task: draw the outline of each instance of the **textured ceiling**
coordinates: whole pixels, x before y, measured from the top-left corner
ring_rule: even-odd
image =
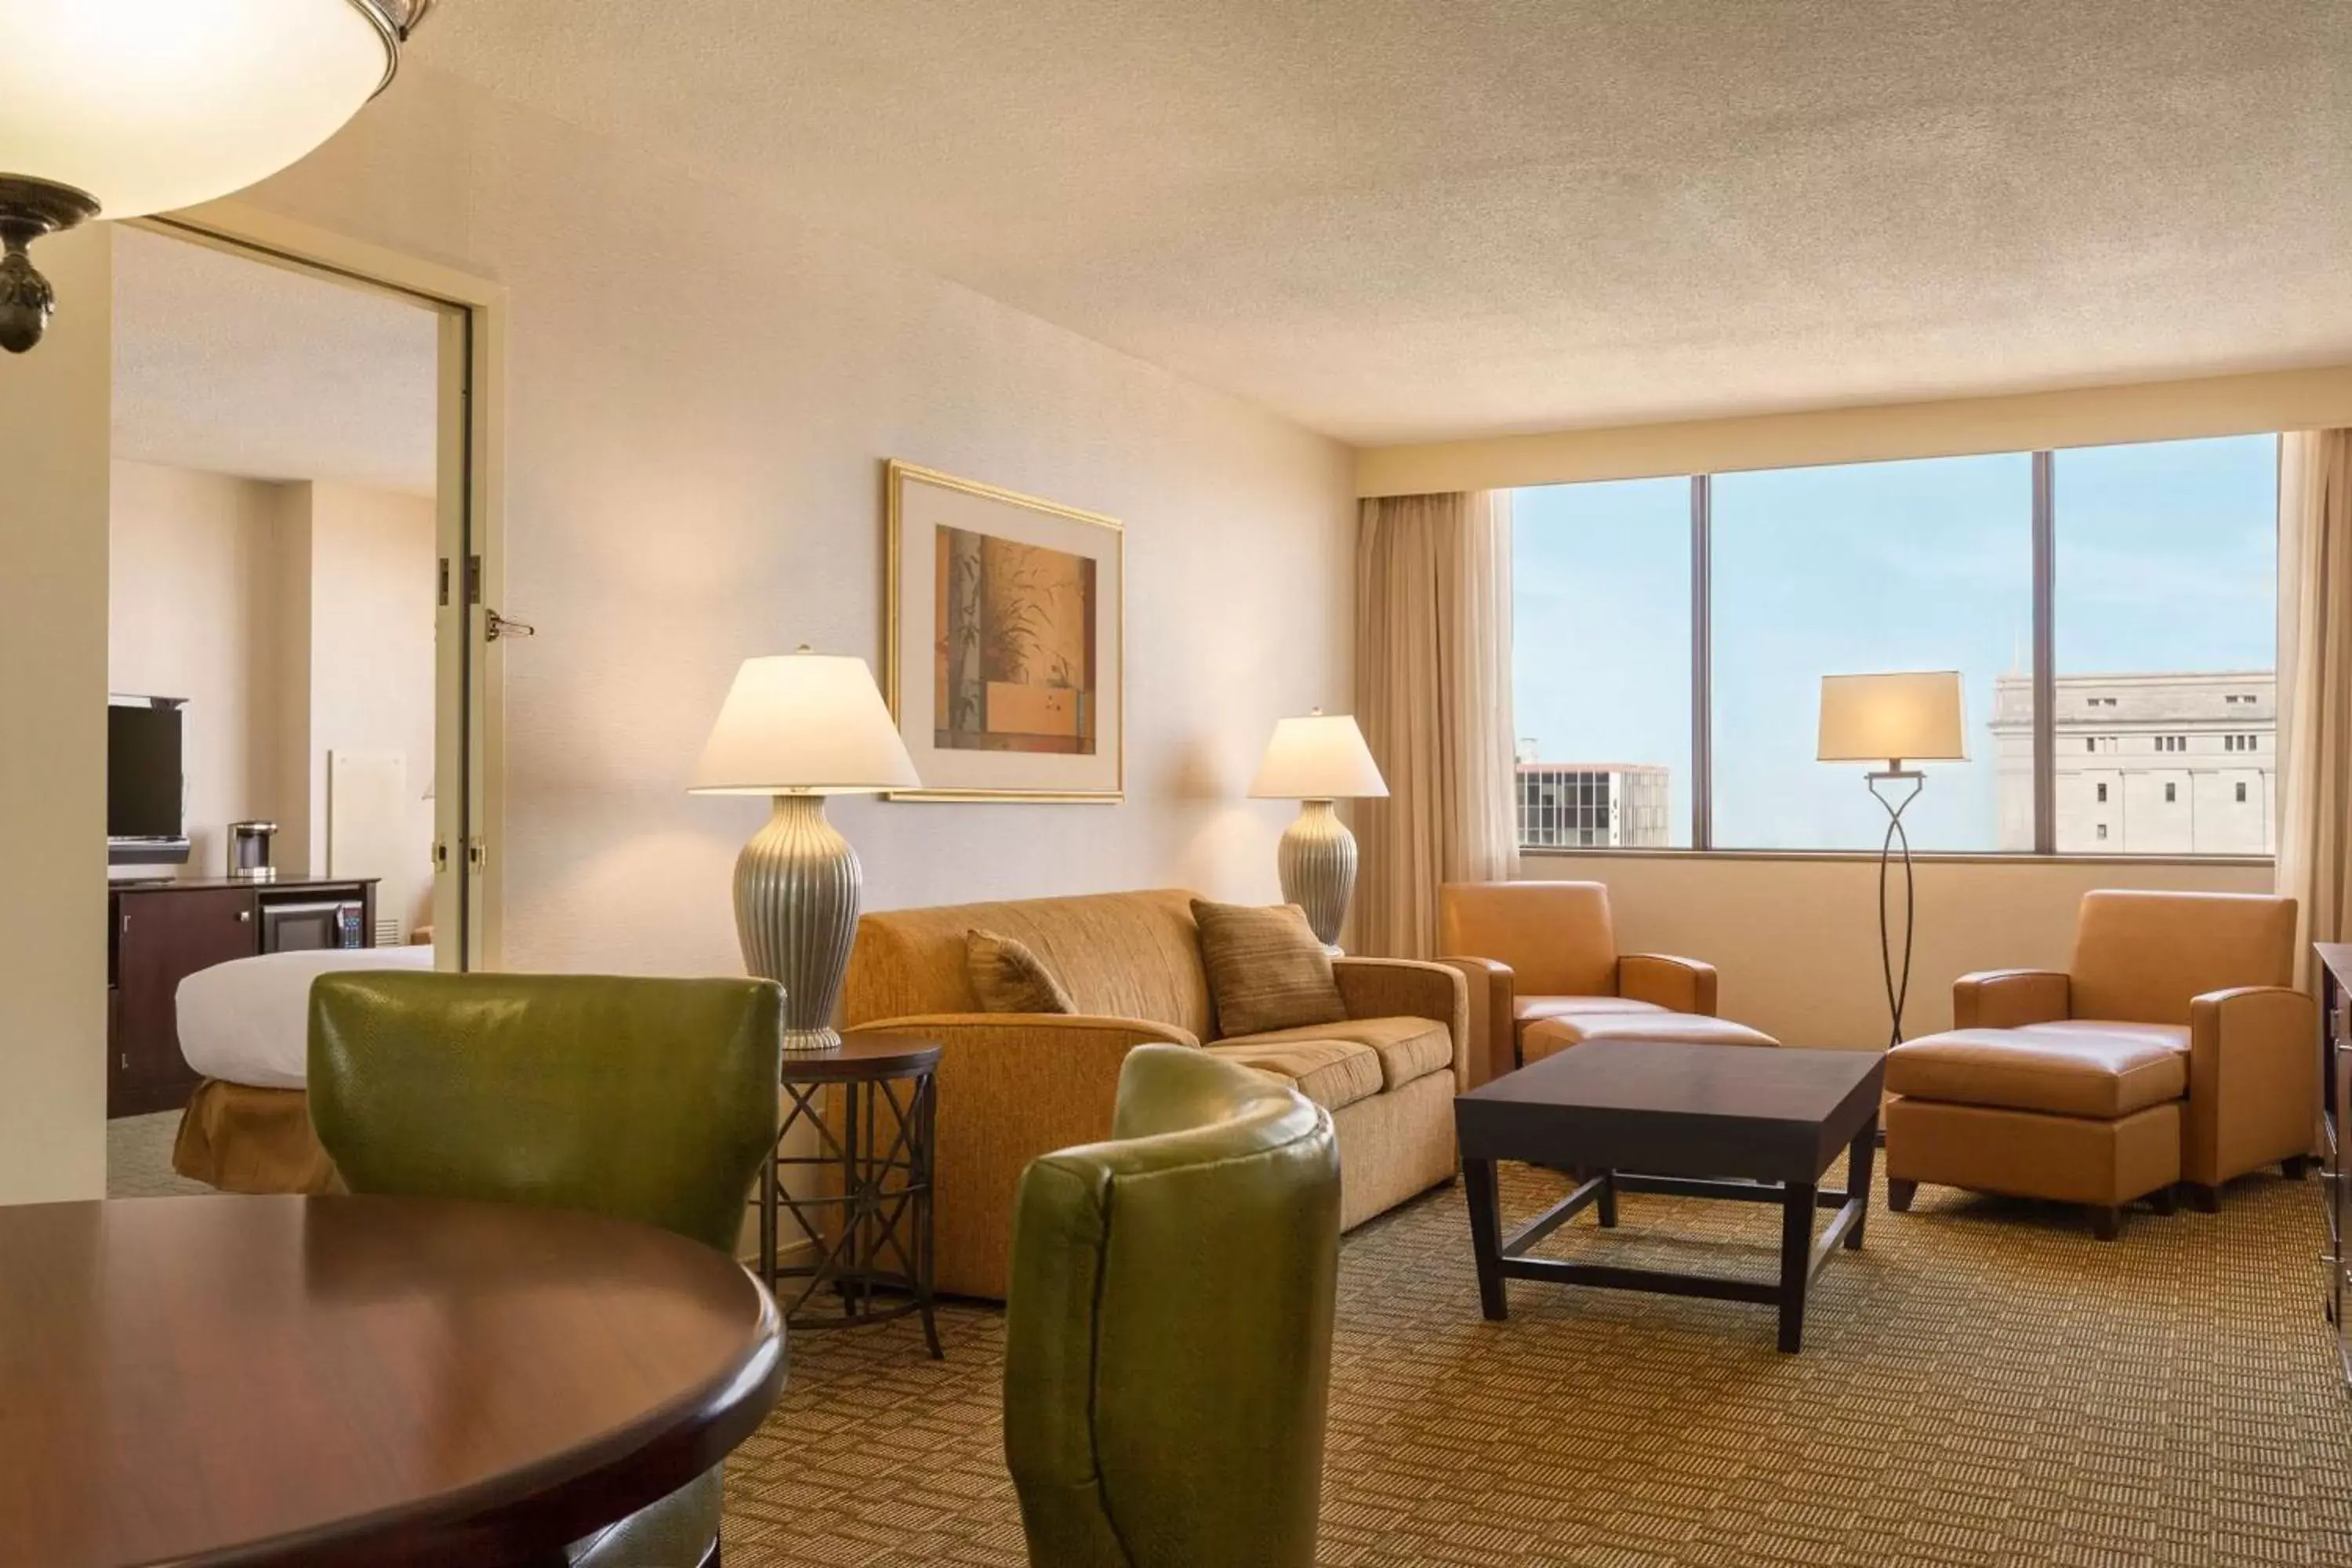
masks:
[[[435,489],[438,325],[435,313],[420,305],[125,226],[116,230],[113,452],[121,458],[273,480],[322,479],[429,494]]]
[[[572,0],[450,0],[418,36],[418,58],[572,122],[659,148],[695,172],[761,188],[791,209],[1018,307],[1348,439],[1370,442],[2270,367],[2352,355],[2352,5],[2343,0],[688,0],[587,6]]]

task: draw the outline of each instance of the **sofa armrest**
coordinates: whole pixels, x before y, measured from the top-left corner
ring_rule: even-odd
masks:
[[[1078,1015],[952,1014],[902,1016],[859,1025],[859,1032],[894,1032],[936,1040],[943,1047],[937,1071],[934,1203],[936,1289],[942,1292],[1003,1300],[1009,1284],[1013,1216],[1020,1175],[1033,1160],[1061,1148],[1103,1141],[1111,1135],[1120,1068],[1134,1047],[1150,1042],[1197,1047],[1199,1041],[1186,1030],[1143,1020]]]
[[[1618,992],[1621,996],[1658,1005],[1671,1012],[1714,1016],[1717,1012],[1718,973],[1713,965],[1691,959],[1658,954],[1623,954],[1618,958]]]
[[[1961,976],[1954,984],[1953,1016],[1955,1028],[2012,1028],[2038,1023],[2063,1021],[2071,1016],[2071,980],[2062,972],[2024,969],[1979,971]]]
[[[1444,1024],[1449,1031],[1457,1093],[1473,1083],[1470,1009],[1466,984],[1461,973],[1451,965],[1423,961],[1341,957],[1331,961],[1334,977],[1349,1018],[1403,1016],[1423,1017]]]
[[[1510,965],[1496,959],[1465,956],[1442,956],[1433,961],[1458,971],[1467,983],[1474,1047],[1472,1077],[1473,1086],[1502,1076],[1517,1068],[1516,975]]]
[[[2310,1152],[2317,1110],[2316,1008],[2308,994],[2285,987],[2241,987],[2199,995],[2190,1002],[2189,1085],[2182,1144],[2183,1179],[2210,1187],[2262,1165]]]

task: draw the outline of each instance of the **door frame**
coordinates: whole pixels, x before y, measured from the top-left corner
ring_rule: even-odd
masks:
[[[131,222],[131,226],[342,283],[385,292],[439,311],[437,544],[447,586],[446,606],[436,613],[434,917],[438,968],[496,970],[502,966],[505,800],[503,645],[487,637],[488,610],[503,603],[505,540],[504,450],[509,296],[503,284],[231,200]]]

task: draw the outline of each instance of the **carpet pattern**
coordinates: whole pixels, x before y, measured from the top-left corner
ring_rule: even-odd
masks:
[[[1801,1356],[1775,1352],[1769,1308],[1511,1283],[1508,1323],[1479,1318],[1460,1192],[1448,1187],[1351,1234],[1344,1245],[1319,1558],[1333,1566],[1578,1564],[1578,1568],[1983,1568],[2053,1564],[2079,1568],[2338,1568],[2352,1563],[2352,1406],[2337,1384],[2314,1261],[2324,1241],[2316,1186],[2266,1176],[2235,1184],[2219,1215],[2134,1214],[2118,1243],[2098,1245],[2074,1212],[1925,1188],[1909,1215],[1873,1208],[1865,1250],[1833,1259],[1816,1282]],[[783,1405],[729,1465],[725,1550],[730,1568],[1021,1568],[1027,1559],[1000,1447],[1001,1314],[957,1307],[942,1315],[947,1362],[929,1363],[912,1323],[796,1338]],[[1555,1254],[1772,1276],[1780,1217],[1773,1207],[1633,1195],[1613,1235],[1581,1218],[1546,1242]],[[1558,1177],[1505,1166],[1506,1223],[1560,1192]]]

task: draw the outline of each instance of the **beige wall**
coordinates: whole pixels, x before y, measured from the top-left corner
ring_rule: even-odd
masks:
[[[734,854],[761,821],[762,803],[687,797],[683,785],[739,660],[803,643],[878,659],[882,639],[881,463],[894,456],[1122,518],[1128,530],[1129,799],[1116,807],[839,802],[835,817],[864,856],[871,906],[1180,882],[1234,898],[1273,896],[1275,843],[1291,810],[1240,798],[1274,720],[1349,692],[1351,458],[1339,445],[778,214],[755,195],[701,184],[635,147],[599,140],[418,69],[321,153],[250,195],[255,205],[504,282],[513,300],[507,431],[507,613],[537,625],[537,638],[507,647],[506,960],[514,966],[699,973],[739,968],[728,889]]]
[[[184,698],[184,764],[188,784],[185,822],[192,847],[184,876],[216,877],[226,871],[226,823],[270,816],[279,810],[273,749],[278,697],[278,488],[263,481],[119,460],[111,465],[109,680],[114,692]],[[127,872],[152,876],[155,868],[126,868]]]
[[[37,255],[62,303],[47,342],[35,353],[0,365],[0,826],[6,834],[7,873],[0,878],[0,1204],[90,1197],[104,1193],[105,889],[105,721],[109,521],[110,237],[103,226],[42,241]]]
[[[226,870],[226,823],[256,816],[278,822],[273,860],[287,874],[331,872],[328,848],[328,756],[336,752],[401,753],[413,784],[399,867],[386,869],[383,912],[417,923],[428,894],[433,810],[423,797],[433,763],[436,517],[431,499],[341,484],[274,483],[175,468],[116,461],[110,510],[110,687],[114,691],[184,698],[190,858],[180,875],[215,878]]]
[[[1357,456],[1357,488],[1365,496],[1400,494],[2119,443],[2352,425],[2352,364],[2299,370],[1988,397],[1823,409],[1789,414],[1549,432],[1365,449]]]
[[[1661,854],[1649,856],[1527,856],[1524,879],[1595,879],[1609,886],[1621,951],[1668,952],[1707,961],[1720,971],[1720,1011],[1795,1045],[1875,1048],[1886,1041],[1887,1014],[1879,964],[1875,858],[1760,858]],[[2083,892],[2102,887],[2268,892],[2273,885],[2269,866],[1927,859],[1916,862],[1920,915],[1906,1019],[1908,1036],[1950,1027],[1950,983],[1973,969],[2018,966],[2064,967],[2070,952],[2075,907]]]
[[[435,503],[427,498],[347,485],[320,483],[291,486],[290,507],[308,505],[309,605],[309,718],[306,747],[308,814],[307,862],[315,874],[350,874],[353,868],[331,866],[326,830],[329,811],[328,759],[332,752],[397,753],[404,758],[409,786],[404,851],[396,867],[382,868],[381,910],[412,926],[425,918],[435,816],[424,791],[431,780],[435,728],[434,645],[436,548]]]

